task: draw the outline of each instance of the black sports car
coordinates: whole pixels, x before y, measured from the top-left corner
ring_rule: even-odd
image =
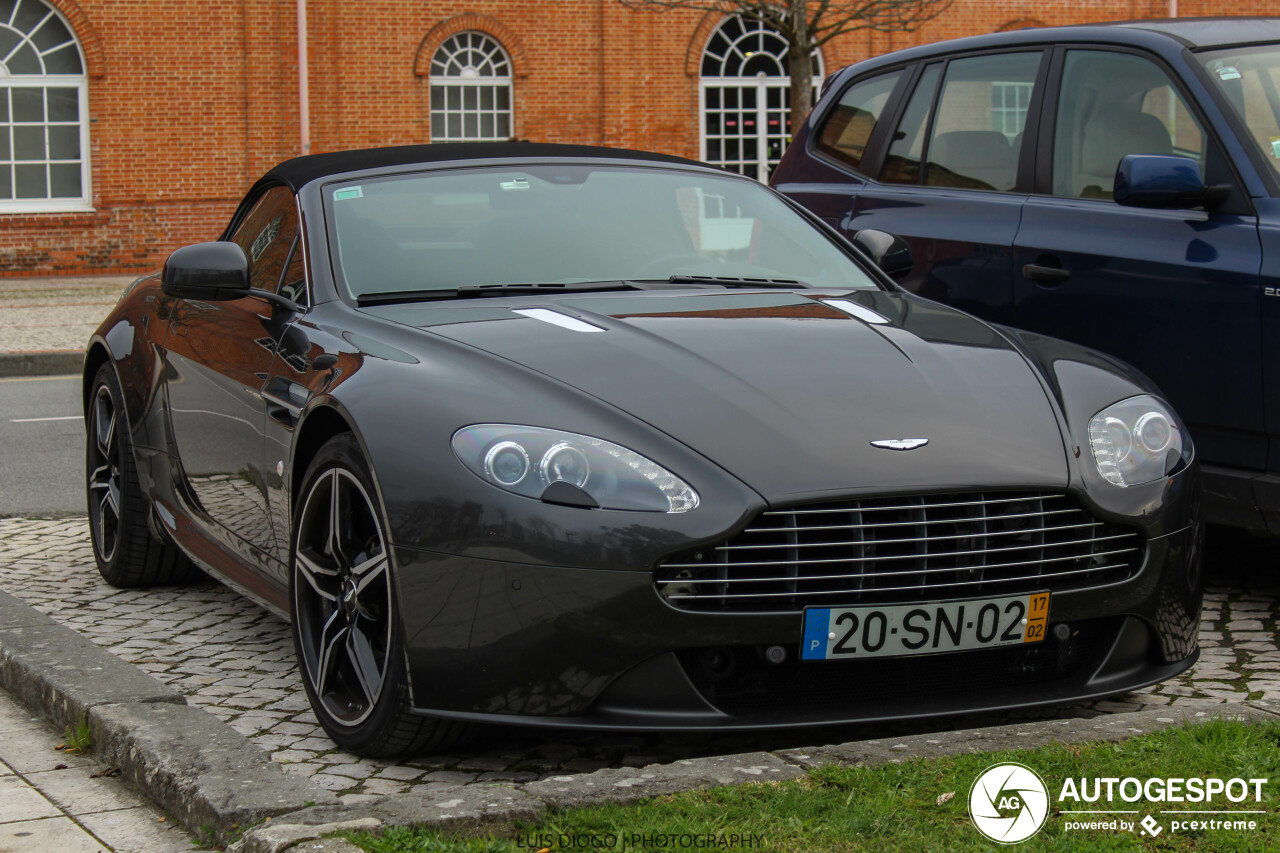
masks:
[[[1116,360],[1060,341],[1001,328],[901,291],[880,270],[910,263],[890,236],[863,231],[859,251],[825,223],[758,183],[671,156],[514,142],[421,146],[307,156],[282,163],[252,187],[219,241],[178,249],[161,272],[133,284],[88,344],[84,383],[90,523],[101,574],[122,587],[181,581],[198,566],[291,620],[305,688],[321,723],[341,747],[373,756],[444,747],[471,721],[624,729],[762,728],[920,716],[1057,702],[1115,693],[1171,677],[1194,662],[1200,598],[1198,470],[1186,429],[1147,380]]]

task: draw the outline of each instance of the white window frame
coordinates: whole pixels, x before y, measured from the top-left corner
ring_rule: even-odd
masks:
[[[431,142],[503,141],[514,137],[516,124],[514,88],[510,54],[497,38],[480,30],[469,30],[454,34],[443,42],[432,59],[428,81],[428,117]],[[507,74],[489,76],[439,75],[434,72],[439,51],[452,40],[461,35],[478,35],[496,48],[506,66]],[[488,88],[496,90],[505,87],[507,94],[507,134],[496,135],[496,117],[503,114],[503,110],[468,109],[464,106],[460,111],[447,109],[448,93],[450,89],[457,89],[465,100],[466,89],[475,89],[478,104],[480,89]],[[465,121],[468,114],[477,115],[477,128],[480,124],[479,116],[492,113],[495,117],[495,136],[469,135],[465,134]],[[447,117],[452,114],[462,116],[463,132],[458,135],[448,135],[447,130]],[[443,91],[446,102],[446,110],[438,111],[433,107],[433,97],[437,88]],[[445,119],[445,133],[436,134],[435,117],[439,112]]]
[[[1015,127],[1019,125],[1018,118],[1022,118],[1021,124],[1024,128],[1035,81],[992,81],[993,97],[992,109],[993,123],[998,119],[1000,126],[991,129],[999,131],[1011,139],[1018,134],[1009,134],[1007,130],[1011,119]],[[994,96],[996,92],[1000,92],[1000,106],[995,105]]]
[[[785,72],[785,56],[776,58],[784,72],[780,77],[759,73],[753,76],[701,76],[699,88],[699,158],[705,162],[722,166],[729,162],[723,157],[713,160],[708,158],[707,111],[707,94],[710,89],[756,89],[756,137],[758,149],[764,156],[759,157],[755,177],[760,182],[767,183],[772,169],[778,164],[780,158],[769,158],[767,148],[769,139],[767,98],[770,89],[782,89],[784,93],[790,89],[790,78]],[[823,77],[823,57],[818,49],[812,54],[818,65],[818,72],[813,79],[813,91],[818,93]],[[764,29],[764,25],[756,21],[741,19],[745,27],[754,28],[732,43],[735,49],[738,41]],[[700,60],[705,59],[711,44],[724,26],[734,19],[726,18],[709,36]],[[791,143],[788,109],[781,134],[783,142],[782,151]],[[718,138],[729,138],[721,133]]]
[[[59,213],[93,212],[91,177],[88,96],[88,73],[77,75],[10,75],[3,65],[4,57],[0,57],[0,92],[8,100],[10,89],[33,88],[75,88],[78,99],[81,182],[81,195],[75,198],[67,197],[36,199],[0,198],[0,214]],[[56,16],[71,34],[79,55],[82,69],[87,67],[82,45],[71,24],[62,13],[47,2],[40,0],[40,4]],[[42,161],[16,161],[14,157],[12,133],[13,117],[11,113],[3,131],[10,133],[10,159],[0,168],[11,168],[11,186],[16,192],[16,181],[10,163],[37,163]],[[0,23],[7,26],[11,22],[11,18]],[[48,127],[47,114],[44,126]],[[15,4],[14,13],[20,8]],[[22,0],[28,4],[33,0]],[[43,162],[49,164],[47,157]]]

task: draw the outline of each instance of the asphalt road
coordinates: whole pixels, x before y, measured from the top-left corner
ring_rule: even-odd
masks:
[[[11,516],[38,517],[78,515],[85,513],[83,484],[84,430],[81,415],[79,376],[0,378],[0,517]]]

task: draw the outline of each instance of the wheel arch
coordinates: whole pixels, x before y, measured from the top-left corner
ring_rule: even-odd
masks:
[[[311,409],[299,424],[294,442],[289,485],[290,507],[296,506],[307,469],[323,445],[333,438],[344,433],[352,433],[363,450],[363,442],[349,415],[339,407],[331,403],[324,403]]]
[[[90,345],[85,355],[82,379],[82,410],[87,424],[90,401],[94,380],[102,365],[111,361],[112,357],[105,344],[100,340],[95,339]]]

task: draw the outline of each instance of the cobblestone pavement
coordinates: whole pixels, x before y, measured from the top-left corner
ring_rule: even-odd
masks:
[[[467,746],[448,756],[426,756],[394,763],[361,759],[334,748],[310,712],[295,666],[287,624],[211,579],[188,587],[120,591],[107,586],[95,569],[84,518],[52,520],[0,519],[0,587],[183,692],[190,702],[224,719],[291,772],[306,776],[353,804],[389,794],[470,782],[525,781],[616,766],[639,766],[702,755],[727,754],[1047,717],[1085,717],[1171,705],[1197,705],[1255,698],[1280,701],[1280,612],[1273,546],[1260,555],[1251,542],[1208,553],[1212,562],[1236,567],[1253,564],[1208,590],[1202,625],[1202,658],[1191,671],[1167,683],[1102,701],[1023,714],[963,718],[908,726],[848,727],[755,735],[637,735],[495,728],[482,730]]]
[[[129,275],[96,277],[0,280],[0,353],[21,352],[83,351],[94,330],[117,301],[124,287],[135,278]]]

